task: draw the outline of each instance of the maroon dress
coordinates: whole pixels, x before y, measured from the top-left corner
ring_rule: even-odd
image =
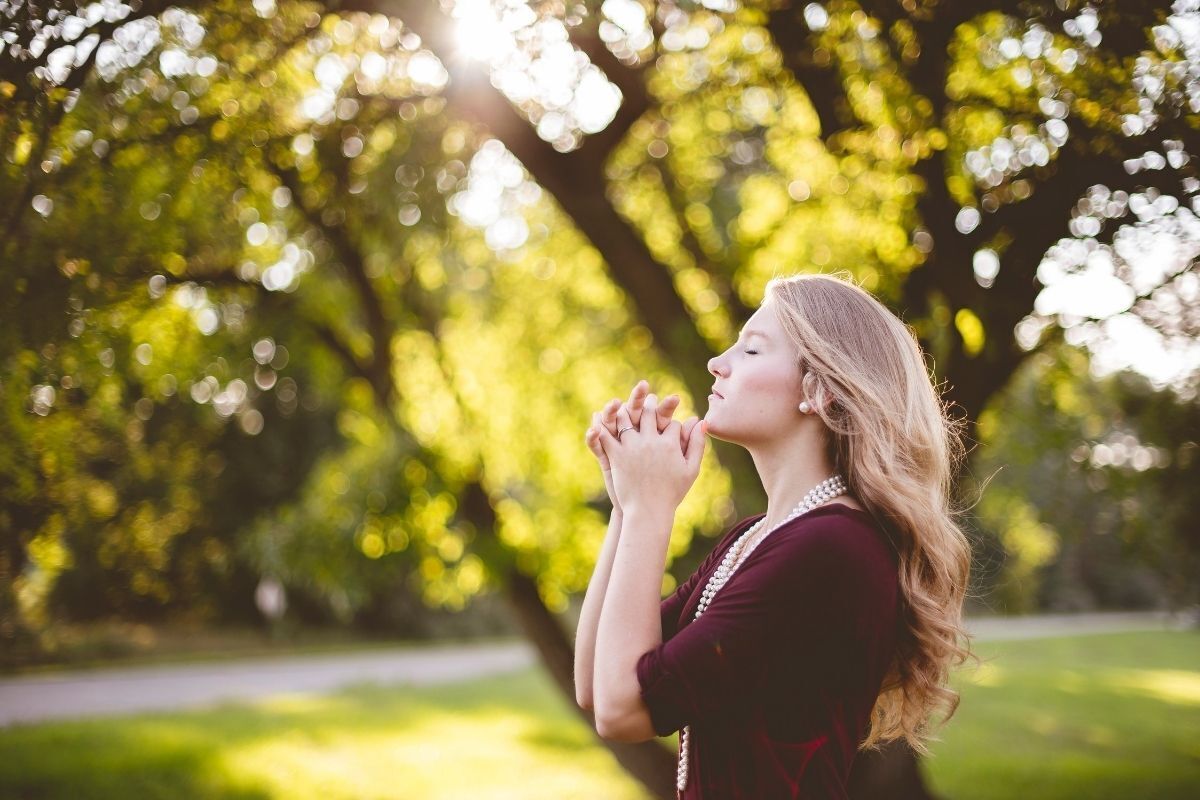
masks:
[[[690,724],[689,776],[683,799],[826,800],[845,798],[849,771],[895,648],[899,608],[898,561],[887,536],[869,513],[832,501],[789,522],[765,538],[717,594],[698,620],[693,618],[704,587],[733,542],[763,515],[742,520],[726,534],[692,576],[661,604],[663,643],[639,656],[635,670],[656,734],[666,736]]]

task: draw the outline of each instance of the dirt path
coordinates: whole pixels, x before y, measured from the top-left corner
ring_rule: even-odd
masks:
[[[1164,611],[1145,612],[1113,612],[1070,614],[1056,614],[968,619],[965,627],[980,641],[1024,639],[1153,629],[1164,630],[1170,629],[1181,630],[1200,625],[1200,619],[1195,610],[1178,616]]]
[[[534,649],[522,641],[508,643],[464,644],[329,655],[276,657],[195,664],[112,668],[0,678],[0,726],[46,720],[201,707],[224,701],[246,701],[284,693],[321,693],[359,682],[425,685],[457,681],[524,668],[534,663]]]
[[[285,693],[320,693],[358,682],[425,685],[470,679],[530,667],[538,661],[533,647],[522,640],[465,645],[459,644],[332,655],[278,657],[197,664],[111,668],[0,678],[0,727],[46,720],[201,707],[224,701],[247,701]],[[969,619],[966,625],[978,641],[1017,639],[1135,630],[1174,629],[1195,625],[1195,617],[1172,617],[1163,612],[1136,612]]]

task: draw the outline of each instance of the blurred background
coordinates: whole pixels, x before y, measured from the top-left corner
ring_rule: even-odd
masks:
[[[582,439],[592,411],[645,377],[659,395],[682,394],[681,416],[705,413],[708,359],[728,346],[775,274],[838,272],[868,288],[913,327],[972,450],[957,484],[975,554],[967,609],[988,667],[954,674],[964,701],[925,760],[898,746],[855,761],[855,797],[1193,797],[1200,788],[1200,481],[1200,220],[1199,4],[898,0],[814,3],[746,0],[388,0],[36,3],[0,0],[0,667],[0,704],[33,709],[0,731],[0,795],[15,797],[673,797],[675,738],[629,746],[600,741],[572,698],[573,629],[610,510],[598,470]],[[158,708],[100,720],[83,700],[46,712],[69,675],[93,698],[103,670],[238,656],[302,659],[313,654],[470,655],[479,668],[450,686],[375,682],[193,710]],[[675,521],[664,594],[692,572],[727,526],[765,504],[746,453],[718,443]],[[479,645],[524,655],[490,668]]]

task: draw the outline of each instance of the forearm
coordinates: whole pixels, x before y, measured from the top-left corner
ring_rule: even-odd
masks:
[[[577,703],[583,708],[593,708],[593,685],[594,663],[597,630],[622,527],[622,514],[619,508],[613,508],[606,535],[585,595],[577,627],[574,650],[574,672]]]
[[[636,675],[636,664],[639,657],[662,642],[661,609],[661,586],[670,534],[674,519],[674,509],[627,509],[604,601],[596,638],[594,700],[597,719],[616,720],[641,708],[640,691]]]

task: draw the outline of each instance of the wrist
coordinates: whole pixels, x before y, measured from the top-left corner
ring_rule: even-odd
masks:
[[[635,521],[641,523],[653,523],[673,525],[676,508],[663,503],[645,502],[637,502],[623,505],[621,512],[625,521]]]

